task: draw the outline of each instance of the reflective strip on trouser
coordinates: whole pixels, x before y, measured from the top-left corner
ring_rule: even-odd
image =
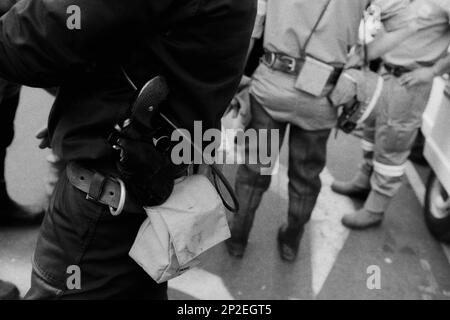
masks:
[[[361,139],[361,143],[363,151],[368,153],[372,153],[374,152],[375,144],[372,142],[366,141],[368,140],[363,139],[362,141]]]
[[[374,172],[383,176],[390,178],[400,178],[404,175],[406,166],[406,164],[397,166],[387,165],[381,163],[376,161],[374,161]]]
[[[366,203],[366,208],[370,207],[371,211],[385,212],[390,199],[396,194],[401,187],[405,170],[405,166],[417,136],[417,134],[422,122],[422,115],[429,97],[431,85],[426,85],[416,86],[409,89],[400,85],[399,80],[392,76],[385,76],[386,85],[384,93],[380,100],[379,109],[376,110],[374,118],[369,120],[365,129],[365,139],[368,141],[374,141],[373,171],[371,182],[373,192]],[[369,144],[366,144],[366,149],[368,149]]]

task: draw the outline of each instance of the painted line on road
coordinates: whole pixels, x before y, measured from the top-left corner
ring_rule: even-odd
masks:
[[[351,232],[341,224],[341,220],[344,215],[355,210],[354,203],[350,198],[336,194],[331,189],[333,178],[328,169],[325,169],[321,176],[323,186],[310,222],[307,227],[310,228],[311,261],[312,273],[311,287],[315,298],[319,295],[335,264],[338,257],[346,242]],[[169,281],[169,288],[173,289],[201,300],[210,299],[233,300],[233,297],[219,276],[206,271],[202,269],[194,269],[182,276],[173,280]],[[271,191],[279,196],[284,200],[288,201],[288,171],[285,165],[280,164],[278,173],[272,177]]]
[[[410,161],[408,161],[406,167],[406,175],[419,201],[422,207],[426,206],[425,205],[426,187],[420,176],[414,166]]]
[[[170,281],[168,285],[170,289],[173,289],[200,300],[234,300],[234,298],[225,285],[223,281],[220,277],[205,270],[197,268],[199,269],[194,269],[179,277]]]
[[[425,205],[426,188],[425,184],[420,177],[420,176],[412,163],[410,161],[407,163],[406,170],[406,175],[409,181],[411,186],[417,197],[422,207],[426,206]],[[442,244],[443,249],[449,263],[450,265],[450,248],[448,245]]]

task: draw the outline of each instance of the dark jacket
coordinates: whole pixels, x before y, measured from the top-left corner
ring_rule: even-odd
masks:
[[[66,160],[99,159],[113,155],[106,140],[113,127],[127,112],[134,93],[121,71],[122,66],[139,88],[155,75],[164,74],[168,80],[171,93],[165,113],[182,127],[192,130],[195,119],[203,122],[203,128],[217,127],[221,116],[234,94],[240,80],[256,13],[256,0],[22,0],[0,19],[0,76],[14,82],[37,87],[60,87],[49,121],[49,129],[52,136],[52,145],[57,154]],[[74,4],[81,9],[81,30],[67,28],[68,8]]]
[[[1,1],[0,2],[0,16],[7,12],[18,0],[3,0]]]

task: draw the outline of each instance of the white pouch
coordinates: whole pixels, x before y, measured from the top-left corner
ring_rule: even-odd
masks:
[[[322,95],[333,72],[334,72],[334,68],[327,64],[310,57],[306,57],[304,63],[297,79],[294,87],[299,90],[310,94],[316,97],[318,97]]]
[[[201,255],[213,247],[231,237],[223,203],[215,188],[205,176],[195,175],[186,178],[176,185],[170,198],[161,206],[149,208],[145,208],[148,218],[141,227],[134,244],[128,254],[158,283],[162,283],[179,276],[194,267],[200,264]]]

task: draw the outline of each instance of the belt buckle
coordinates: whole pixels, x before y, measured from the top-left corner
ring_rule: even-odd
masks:
[[[267,52],[266,54],[266,58],[268,58],[267,63],[268,67],[273,67],[276,61],[276,54],[272,52]]]
[[[120,192],[120,198],[118,206],[118,208],[116,209],[110,206],[109,209],[111,215],[115,217],[121,215],[124,210],[127,197],[127,192],[125,184],[122,179],[110,177],[110,179],[111,179],[117,183],[119,183],[121,189]]]
[[[280,60],[284,62],[287,62],[288,71],[292,73],[294,73],[296,69],[297,64],[297,60],[294,58],[287,56],[282,56],[284,57],[280,57]]]

